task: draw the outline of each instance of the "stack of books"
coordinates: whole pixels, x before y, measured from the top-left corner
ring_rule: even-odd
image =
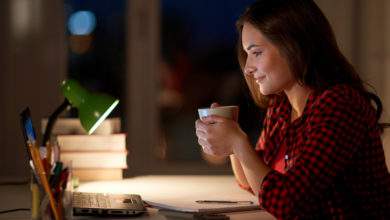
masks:
[[[78,119],[70,118],[58,118],[54,126],[52,132],[55,136],[57,140],[59,148],[61,161],[72,166],[72,175],[79,178],[80,181],[111,180],[118,180],[123,178],[123,169],[127,168],[126,134],[121,133],[120,118],[110,118],[105,120],[92,135],[88,135],[81,126],[81,125]],[[46,128],[47,120],[42,120],[42,128]]]

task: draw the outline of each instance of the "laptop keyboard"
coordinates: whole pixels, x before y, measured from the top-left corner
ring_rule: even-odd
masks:
[[[110,199],[112,196],[106,194],[98,193],[80,193],[74,192],[73,195],[73,206],[76,207],[81,207],[98,208],[102,208],[106,209],[111,208],[111,203]],[[123,201],[129,204],[135,204],[138,202],[134,199],[126,199],[126,201]]]
[[[73,199],[72,203],[74,215],[100,215],[104,216],[107,215],[130,216],[141,214],[146,211],[144,204],[141,197],[136,194],[120,194],[98,193],[73,192]]]
[[[103,194],[88,193],[73,193],[73,206],[80,207],[99,208],[109,208],[111,207],[110,200],[108,196]]]

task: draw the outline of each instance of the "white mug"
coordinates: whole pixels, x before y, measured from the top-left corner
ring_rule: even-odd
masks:
[[[230,119],[237,121],[238,119],[239,107],[235,105],[231,105],[233,106],[221,106],[213,108],[204,108],[198,109],[199,118],[208,117],[206,116],[212,115],[216,115]]]

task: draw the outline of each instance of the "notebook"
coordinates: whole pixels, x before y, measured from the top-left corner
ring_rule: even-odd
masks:
[[[132,216],[141,214],[147,211],[142,200],[140,196],[135,194],[118,194],[96,193],[73,192],[72,201],[73,215],[86,215],[109,216]],[[33,125],[31,115],[29,108],[26,108],[20,115],[20,119],[22,131],[25,143],[38,141],[35,139],[37,138]]]
[[[215,214],[235,212],[250,211],[256,210],[260,210],[260,206],[255,203],[250,201],[244,201],[236,203],[229,201],[216,201],[215,203],[211,201],[208,204],[204,203],[197,203],[197,201],[191,202],[184,201],[176,202],[171,202],[167,201],[163,203],[155,202],[151,201],[147,201],[147,204],[151,206],[160,210],[173,212],[177,212],[195,214]]]

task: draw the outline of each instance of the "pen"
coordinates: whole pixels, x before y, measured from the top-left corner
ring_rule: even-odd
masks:
[[[48,196],[55,220],[60,220],[62,219],[58,212],[57,206],[47,179],[46,173],[41,159],[40,157],[40,153],[38,147],[32,145],[36,143],[30,143],[29,141],[28,146],[29,150],[31,153],[32,158],[35,170],[36,170],[41,182],[44,189],[44,190]]]
[[[55,167],[54,165],[53,175],[51,177],[49,181],[50,185],[52,188],[56,188],[56,187],[58,184],[59,183],[62,170],[63,165],[62,162],[58,162],[60,161],[56,162]]]
[[[238,201],[222,200],[197,200],[196,203],[203,204],[253,204],[253,202],[251,201]]]
[[[49,141],[46,143],[46,150],[47,148],[46,157],[47,161],[49,165],[49,170],[51,169],[52,161],[52,147]]]

